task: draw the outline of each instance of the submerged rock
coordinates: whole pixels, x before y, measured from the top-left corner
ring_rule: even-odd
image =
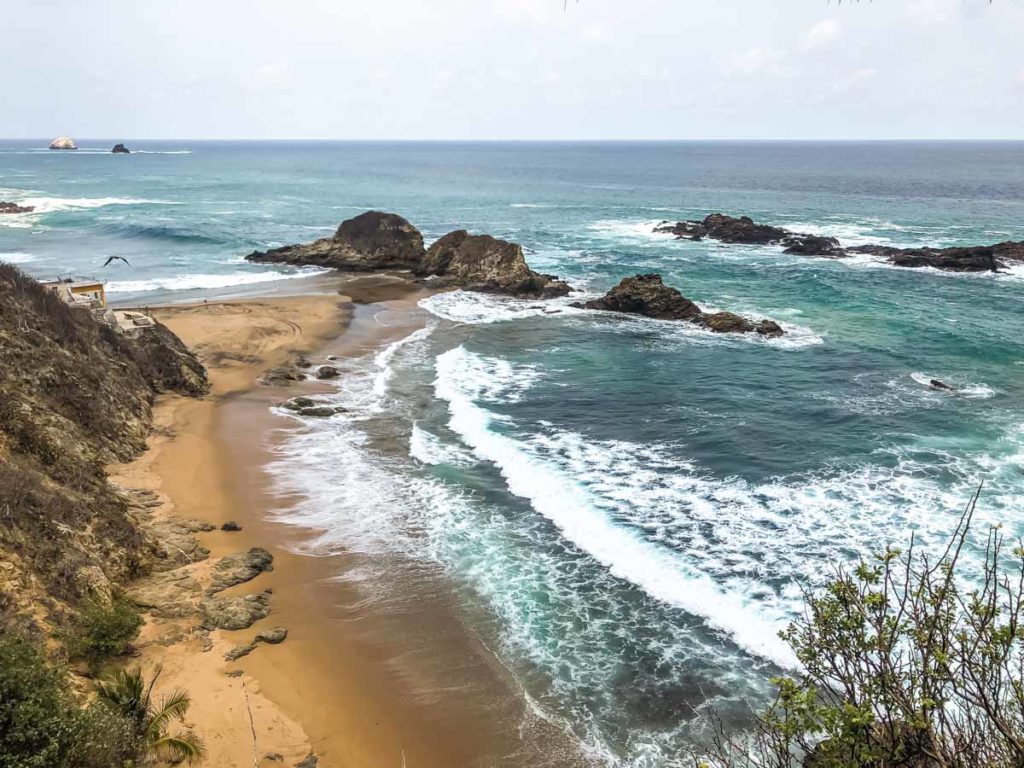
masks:
[[[0,214],[19,214],[30,213],[35,210],[35,206],[21,206],[15,203],[0,201]]]
[[[325,365],[319,367],[316,373],[316,377],[323,380],[336,378],[340,376],[341,374],[340,370],[333,366]]]
[[[718,333],[755,333],[768,337],[776,337],[785,334],[781,326],[770,320],[752,321],[730,312],[704,313],[699,306],[684,296],[675,288],[664,284],[659,274],[651,273],[625,278],[602,298],[572,305],[581,308],[635,314],[657,319],[689,322]]]
[[[237,532],[242,530],[241,526],[237,522],[233,521],[227,521],[220,526],[220,531],[231,532]]]
[[[67,137],[57,137],[49,144],[49,149],[54,150],[76,150],[77,148],[73,140]]]
[[[955,272],[995,272],[1006,267],[1008,262],[1024,263],[1024,242],[1016,242],[1006,241],[995,245],[939,248],[908,248],[904,249],[884,246],[869,245],[850,248],[847,253],[859,253],[880,256],[896,266],[913,268],[928,267]]]
[[[834,238],[792,232],[783,228],[757,223],[747,216],[734,217],[715,212],[701,221],[664,222],[656,227],[655,232],[672,234],[680,239],[701,240],[706,237],[728,243],[740,244],[783,245],[788,253],[808,255],[837,255],[840,243]]]
[[[421,277],[429,277],[441,285],[525,297],[542,298],[565,295],[571,290],[565,283],[552,276],[538,273],[528,268],[520,245],[484,235],[471,235],[464,230],[449,233],[425,251],[420,231],[398,214],[369,211],[342,223],[334,235],[308,244],[294,245],[249,254],[246,259],[253,262],[319,266],[348,271],[408,270]]]
[[[122,143],[118,143],[112,148],[111,152],[115,154],[130,154],[130,150]]]

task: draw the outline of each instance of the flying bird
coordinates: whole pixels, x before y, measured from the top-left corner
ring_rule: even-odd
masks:
[[[103,266],[106,267],[111,264],[112,261],[117,260],[123,261],[125,264],[130,266],[130,262],[126,258],[119,256],[109,256]]]

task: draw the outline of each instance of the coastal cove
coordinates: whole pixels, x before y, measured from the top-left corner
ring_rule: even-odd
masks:
[[[45,155],[16,143],[0,148],[0,199],[32,210],[0,218],[0,257],[39,277],[103,277],[112,303],[147,310],[183,339],[208,368],[214,393],[201,400],[161,395],[148,454],[111,470],[117,484],[156,492],[164,514],[242,527],[195,534],[212,558],[193,567],[204,588],[215,559],[255,547],[272,553],[274,569],[222,592],[227,598],[271,590],[268,615],[246,629],[172,638],[175,627],[153,620],[141,638],[144,665],[164,664],[164,682],[193,690],[192,720],[209,735],[210,766],[240,766],[278,752],[289,766],[315,752],[322,766],[667,766],[705,729],[711,710],[738,729],[771,697],[770,678],[797,665],[779,631],[801,611],[802,588],[822,585],[835,568],[915,537],[926,552],[942,547],[974,490],[984,482],[976,520],[1024,535],[1024,272],[1016,262],[968,273],[905,267],[858,248],[942,248],[1024,240],[1024,145],[1012,143],[662,143],[642,144],[168,143],[132,141],[130,157],[84,152]],[[382,272],[350,259],[333,234],[367,210],[395,212],[421,236],[414,257],[439,257],[426,275],[407,257]],[[836,259],[787,253],[780,243],[691,240],[655,230],[664,222],[699,222],[716,210],[841,243],[851,251]],[[480,280],[466,244],[509,257],[519,271],[513,282]],[[228,663],[223,655],[275,626],[288,636]],[[969,565],[983,556],[983,534],[964,550]]]

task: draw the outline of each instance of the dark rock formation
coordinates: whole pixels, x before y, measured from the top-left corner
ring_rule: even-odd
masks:
[[[248,261],[260,263],[284,263],[296,265],[312,265],[348,271],[373,271],[391,269],[413,269],[419,265],[425,253],[422,237],[419,231],[405,219],[397,214],[370,211],[343,222],[332,237],[319,239],[310,244],[286,246],[263,252],[254,252],[245,257]]]
[[[932,267],[946,271],[961,272],[972,272],[997,271],[1006,267],[1008,263],[1024,263],[1024,242],[1012,242],[1008,241],[988,246],[979,246],[936,248],[910,248],[904,249],[873,245],[860,246],[847,249],[847,253],[860,253],[884,257],[891,263],[897,266],[914,268],[921,267]]]
[[[956,388],[940,380],[936,379],[930,379],[929,384],[931,387],[939,390],[953,392],[957,392]]]
[[[792,232],[782,228],[757,223],[747,216],[733,217],[719,213],[708,215],[703,221],[664,222],[655,228],[655,232],[673,234],[680,239],[701,240],[706,237],[728,243],[771,245],[776,244],[785,246],[786,252],[807,255],[835,255],[840,247],[837,239]]]
[[[285,365],[274,368],[263,375],[259,381],[260,384],[266,386],[287,386],[296,381],[301,381],[306,379],[306,375],[292,366]]]
[[[586,302],[583,307],[590,309],[637,314],[658,319],[675,320],[691,320],[701,315],[700,308],[674,288],[663,284],[660,274],[648,274],[625,278],[602,298]]]
[[[566,295],[570,290],[567,284],[553,276],[538,273],[529,268],[520,245],[485,235],[471,235],[463,229],[445,235],[432,245],[422,262],[414,271],[417,275],[436,277],[441,284],[449,284],[469,290],[504,294],[527,298],[548,298]]]
[[[310,417],[329,417],[337,414],[346,412],[345,407],[335,406],[320,405],[318,406],[307,407],[296,410],[296,413],[301,416]]]
[[[30,213],[35,210],[35,206],[20,206],[16,203],[0,201],[0,214],[19,214]]]
[[[341,372],[336,367],[328,365],[318,367],[316,374],[316,378],[323,380],[336,378],[340,376]]]
[[[730,312],[705,313],[693,302],[685,297],[675,288],[664,285],[661,276],[656,273],[625,278],[602,298],[572,305],[581,308],[636,314],[663,320],[679,320],[694,323],[714,332],[727,333],[755,333],[768,337],[783,336],[784,330],[774,321],[762,320],[756,323]]]
[[[220,526],[220,531],[231,532],[237,532],[242,530],[241,526],[237,522],[233,521],[227,521]]]
[[[882,257],[894,265],[904,267],[931,267],[947,271],[962,272],[998,271],[1011,263],[1024,263],[1024,242],[1008,241],[992,245],[939,248],[899,248],[887,246],[868,245],[845,248],[834,238],[791,232],[782,228],[758,224],[745,215],[737,218],[718,213],[707,216],[703,221],[664,222],[655,228],[655,232],[672,234],[681,239],[700,240],[707,237],[728,243],[740,243],[784,246],[785,253],[840,258],[855,254],[867,254]]]
[[[130,150],[122,143],[118,143],[111,149],[112,153],[117,154],[129,154]]]
[[[247,260],[259,263],[281,263],[327,267],[347,271],[410,270],[417,276],[431,278],[434,284],[525,297],[544,298],[568,294],[569,287],[555,277],[534,272],[527,265],[520,246],[485,235],[469,235],[464,229],[444,236],[425,252],[420,232],[402,217],[395,214],[370,211],[342,223],[334,236],[303,245],[294,245],[248,254]]]

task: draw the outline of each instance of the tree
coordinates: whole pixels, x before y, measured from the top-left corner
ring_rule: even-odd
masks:
[[[158,667],[147,684],[141,669],[119,670],[98,683],[97,694],[99,699],[130,722],[145,754],[149,758],[166,759],[176,762],[183,760],[191,764],[198,761],[205,753],[203,742],[190,728],[172,734],[171,725],[176,721],[183,721],[190,705],[190,697],[186,691],[178,689],[155,701],[153,697],[153,689],[162,670]]]
[[[712,753],[695,759],[705,765],[768,768],[983,768],[1021,768],[1024,757],[1024,547],[1008,551],[1000,529],[989,530],[978,573],[965,574],[964,553],[978,496],[974,495],[943,555],[934,561],[918,549],[913,538],[907,551],[889,550],[851,570],[841,569],[822,592],[807,596],[807,613],[783,633],[803,666],[802,675],[777,679],[778,693],[774,705],[758,719],[753,735],[730,738],[716,722]]]

